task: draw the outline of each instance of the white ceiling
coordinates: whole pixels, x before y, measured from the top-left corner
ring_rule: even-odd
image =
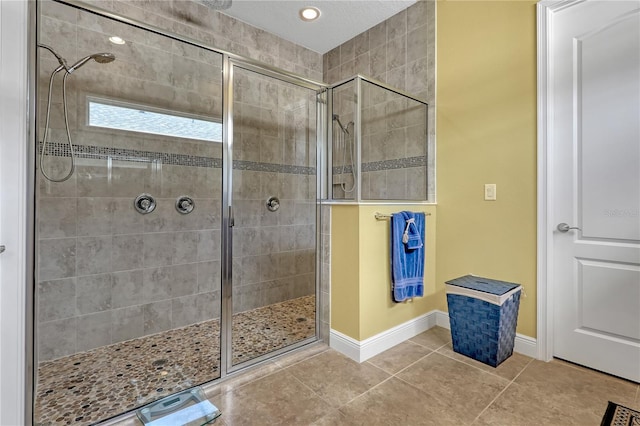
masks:
[[[296,0],[233,0],[231,8],[221,11],[228,15],[320,53],[325,53],[330,50],[414,4],[417,0],[310,0],[306,1]],[[299,10],[306,6],[317,7],[321,12],[321,17],[312,22],[304,22],[299,17]]]

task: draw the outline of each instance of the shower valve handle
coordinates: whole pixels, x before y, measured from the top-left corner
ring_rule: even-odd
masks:
[[[176,199],[175,207],[177,211],[181,214],[188,214],[194,210],[195,205],[194,201],[190,196],[182,195]]]
[[[280,201],[278,197],[272,196],[266,202],[266,206],[269,211],[274,212],[278,210],[280,206]]]

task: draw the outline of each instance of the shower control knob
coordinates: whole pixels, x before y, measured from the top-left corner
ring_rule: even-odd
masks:
[[[193,211],[195,204],[192,198],[188,196],[181,196],[176,199],[176,203],[175,206],[177,211],[182,214],[187,214]]]
[[[272,212],[274,212],[278,210],[280,205],[280,202],[278,198],[274,196],[272,196],[267,200],[266,205],[268,210]]]
[[[154,211],[156,206],[156,202],[154,197],[149,194],[143,193],[136,198],[134,202],[134,208],[141,214],[148,214]]]

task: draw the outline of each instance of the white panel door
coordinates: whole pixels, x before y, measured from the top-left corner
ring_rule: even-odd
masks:
[[[635,381],[640,383],[640,1],[585,1],[556,11],[550,22],[551,98],[552,110],[550,124],[552,186],[553,248],[553,279],[550,284],[554,302],[554,356]],[[563,223],[579,229],[559,230],[558,225]]]

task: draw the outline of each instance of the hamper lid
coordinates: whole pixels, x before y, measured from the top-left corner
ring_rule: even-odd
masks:
[[[472,275],[468,275],[445,282],[447,284],[452,285],[486,293],[501,296],[521,286],[519,284],[511,283],[488,278],[480,277]]]

